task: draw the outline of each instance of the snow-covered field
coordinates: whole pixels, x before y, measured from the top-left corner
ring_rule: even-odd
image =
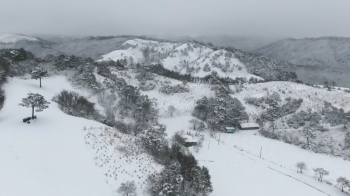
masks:
[[[97,122],[81,118],[70,116],[62,112],[51,99],[54,95],[64,89],[76,91],[86,96],[88,93],[73,87],[65,77],[58,76],[43,79],[43,88],[39,88],[38,81],[13,78],[4,87],[7,97],[5,105],[0,114],[0,195],[10,196],[33,195],[39,196],[54,195],[92,195],[117,195],[115,191],[122,182],[135,181],[138,195],[146,195],[146,181],[148,174],[160,171],[162,167],[153,162],[151,157],[144,153],[131,141],[135,140],[135,136],[125,135]],[[281,195],[286,196],[303,195],[307,196],[330,195],[344,195],[338,188],[334,187],[339,176],[350,178],[350,162],[329,155],[317,154],[283,142],[262,137],[255,131],[239,131],[233,134],[219,133],[212,138],[207,131],[202,133],[205,138],[201,149],[197,152],[191,148],[190,150],[198,160],[200,165],[208,167],[211,175],[214,191],[211,195],[215,196],[238,195]],[[189,84],[190,93],[182,93],[171,95],[160,94],[157,89],[143,93],[157,100],[157,106],[160,110],[161,116],[160,123],[166,124],[169,139],[177,131],[182,130],[194,133],[189,122],[196,99],[213,94],[209,86],[202,84]],[[312,96],[315,92],[328,97],[324,99],[340,104],[347,102],[348,97],[340,91],[330,92],[292,83],[270,83],[249,85],[241,92],[233,95],[241,100],[248,96],[261,96],[267,92],[263,89],[269,86],[269,91],[288,88],[286,96],[310,96],[310,100],[305,100],[305,108],[314,101]],[[18,106],[21,100],[28,92],[40,93],[51,103],[49,108],[40,113],[36,113],[39,119],[29,124],[23,123],[22,119],[31,115],[31,109]],[[330,172],[329,176],[325,176],[322,184],[312,177],[314,167],[322,167]],[[296,173],[295,164],[300,161],[304,161],[308,168],[302,174]],[[166,114],[166,110],[169,105],[173,105],[179,110],[175,117],[171,118]],[[163,77],[156,77],[158,81],[168,80]],[[263,160],[259,158],[261,146]],[[180,83],[174,80],[169,81],[173,84]],[[97,100],[93,97],[89,97],[92,101]],[[338,94],[343,96],[338,99]]]
[[[64,89],[79,91],[73,88],[65,77],[58,76],[43,79],[43,87],[39,88],[38,80],[26,80],[14,78],[3,87],[6,93],[6,103],[0,114],[0,196],[26,196],[30,195],[41,196],[63,196],[74,196],[83,195],[88,196],[107,195],[116,195],[115,191],[121,183],[127,180],[134,180],[137,186],[145,183],[146,176],[140,173],[158,171],[161,167],[154,165],[152,160],[145,154],[135,151],[128,153],[130,137],[120,133],[115,137],[115,131],[98,122],[67,115],[60,110],[57,104],[51,101],[52,96]],[[22,119],[31,115],[31,108],[25,108],[18,105],[29,92],[42,94],[51,103],[49,108],[37,114],[38,119],[29,124],[23,123]],[[137,190],[140,195],[144,195],[143,191],[144,187]],[[104,145],[110,143],[113,139],[114,144]]]
[[[199,160],[199,164],[208,167],[211,175],[214,189],[213,196],[230,195],[278,195],[289,196],[301,195],[305,196],[340,195],[344,195],[340,190],[333,186],[336,184],[336,178],[343,176],[350,178],[350,162],[342,159],[320,154],[316,154],[282,142],[265,138],[261,136],[255,131],[239,131],[233,134],[220,133],[211,138],[207,132],[202,133],[205,138],[202,147],[198,153],[193,152],[194,156]],[[192,119],[191,115],[171,118],[164,118],[159,121],[167,126],[167,130],[170,138],[177,131],[182,130],[194,133],[188,121]],[[334,184],[321,183],[313,178],[314,173],[312,169],[316,167],[322,167],[330,172],[329,176],[325,176],[324,180]],[[304,161],[308,167],[302,174],[296,173],[296,169],[295,164],[300,161]],[[259,158],[260,150],[262,146],[262,159]]]
[[[22,40],[35,41],[39,41],[35,38],[34,38],[22,35],[14,34],[1,34],[0,37],[0,44],[7,44],[16,43],[18,41]]]

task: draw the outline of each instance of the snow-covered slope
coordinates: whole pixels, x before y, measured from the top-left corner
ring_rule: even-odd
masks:
[[[33,41],[39,41],[35,38],[34,38],[22,35],[14,34],[1,34],[0,37],[0,44],[12,44],[22,40]]]
[[[293,196],[297,195],[308,196],[342,195],[341,191],[333,186],[336,184],[336,178],[343,176],[350,178],[350,163],[342,159],[320,154],[316,154],[282,142],[265,138],[261,136],[255,131],[240,131],[233,134],[219,133],[212,137],[206,132],[200,132],[204,137],[204,141],[198,153],[193,151],[194,156],[199,160],[199,164],[208,167],[212,180],[214,191],[211,195],[215,196],[238,195],[250,196],[257,195],[274,195]],[[159,121],[166,125],[169,137],[179,130],[186,132],[190,132],[194,135],[195,131],[191,130],[192,126],[188,123],[192,116],[180,116],[182,117],[164,118]],[[325,176],[322,184],[312,177],[314,173],[311,168],[322,167],[330,171],[329,176]],[[295,164],[300,161],[304,161],[309,168],[301,174],[297,173]],[[262,159],[259,158],[262,147]],[[325,181],[334,184],[329,186]]]
[[[4,87],[6,95],[6,103],[0,114],[0,196],[25,196],[29,195],[42,196],[63,196],[75,196],[79,195],[94,196],[101,195],[112,196],[121,183],[128,180],[136,182],[138,195],[144,195],[146,175],[141,174],[158,171],[162,168],[156,164],[145,154],[136,150],[131,141],[134,137],[122,134],[100,123],[94,121],[67,115],[61,111],[56,103],[51,101],[52,97],[63,89],[75,91],[82,94],[86,93],[72,87],[66,78],[61,76],[57,76],[43,79],[43,87],[40,88],[37,80],[27,80],[12,78]],[[38,119],[29,124],[23,123],[22,119],[31,115],[31,108],[25,108],[18,105],[29,92],[42,94],[51,103],[48,109],[36,114]]]
[[[193,76],[203,77],[210,74],[212,71],[216,71],[220,77],[228,77],[232,78],[241,77],[249,78],[254,77],[259,79],[263,79],[259,77],[248,73],[246,66],[236,58],[232,52],[224,50],[214,50],[208,47],[198,44],[190,42],[188,43],[173,43],[153,41],[147,40],[136,39],[132,40],[128,40],[123,44],[126,49],[116,50],[101,57],[100,61],[106,61],[111,60],[115,61],[123,59],[127,60],[129,65],[139,63],[162,63],[165,68],[171,70],[184,74],[190,74]]]
[[[340,67],[344,66],[349,67],[350,65],[350,57],[349,53],[350,47],[350,38],[334,37],[323,37],[321,38],[316,38],[294,39],[287,39],[276,42],[267,46],[254,51],[273,58],[284,60],[297,65],[311,65],[336,67]]]

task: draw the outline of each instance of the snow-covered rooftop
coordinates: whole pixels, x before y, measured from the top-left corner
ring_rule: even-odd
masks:
[[[259,124],[255,123],[242,123],[240,124],[241,128],[254,128],[259,127]]]

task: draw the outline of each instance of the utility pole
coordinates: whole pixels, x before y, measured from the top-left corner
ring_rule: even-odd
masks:
[[[209,138],[208,149],[209,151],[210,144],[210,140]]]
[[[220,142],[220,133],[219,135],[218,146]]]
[[[260,153],[260,157],[261,159],[262,149],[262,145],[261,147]]]

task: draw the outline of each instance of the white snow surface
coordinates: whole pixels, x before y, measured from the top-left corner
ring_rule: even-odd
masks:
[[[15,42],[23,40],[34,41],[39,41],[35,38],[34,38],[22,35],[14,34],[1,34],[0,37],[0,44],[6,44],[17,43]]]
[[[38,81],[14,78],[4,86],[7,99],[4,107],[0,112],[0,195],[11,196],[33,195],[37,196],[58,195],[84,195],[88,196],[101,195],[116,195],[115,191],[123,181],[135,181],[137,188],[138,195],[147,195],[145,182],[148,174],[161,171],[162,167],[154,163],[149,156],[132,144],[135,137],[122,134],[100,123],[67,115],[61,111],[51,98],[62,90],[73,90],[85,95],[87,93],[73,88],[66,78],[61,76],[57,76],[43,79],[43,88],[39,88]],[[191,146],[189,149],[199,161],[199,165],[208,167],[212,180],[214,191],[211,195],[216,196],[240,195],[245,196],[266,195],[301,196],[344,195],[339,189],[335,187],[337,178],[341,175],[350,179],[350,162],[333,156],[322,154],[317,154],[283,142],[262,137],[257,131],[238,131],[233,134],[221,133],[211,137],[207,131],[199,133],[205,137],[201,148],[198,153]],[[243,91],[231,95],[242,101],[249,114],[253,115],[262,112],[244,102],[244,97],[260,97],[275,91],[280,92],[282,100],[289,96],[293,98],[305,98],[300,109],[305,110],[310,107],[317,111],[321,108],[324,99],[337,106],[343,107],[347,112],[350,95],[338,90],[329,91],[289,82],[271,82],[267,83],[245,85]],[[187,83],[191,93],[180,93],[172,95],[163,94],[158,92],[160,85],[151,91],[141,92],[157,100],[157,107],[160,111],[160,123],[166,124],[169,139],[179,130],[194,133],[189,122],[196,100],[204,96],[213,96],[210,85]],[[51,103],[49,108],[37,114],[38,119],[30,124],[23,123],[22,119],[31,115],[31,109],[18,106],[22,98],[26,96],[28,92],[40,93]],[[315,167],[322,167],[330,172],[329,176],[325,176],[322,184],[313,177]],[[295,164],[300,161],[304,161],[308,167],[302,174],[296,173]],[[169,81],[173,86],[182,82],[158,76],[154,79],[159,84]],[[130,72],[130,76],[123,76],[129,84],[137,85],[138,83]],[[172,118],[166,111],[169,105],[174,105],[177,110]],[[185,137],[198,141],[197,137],[187,136]],[[262,147],[262,159],[258,158]]]
[[[70,116],[62,112],[56,103],[51,101],[52,97],[63,89],[77,91],[81,94],[85,93],[73,88],[67,79],[61,76],[57,76],[43,79],[43,87],[40,88],[37,80],[25,80],[13,77],[4,87],[6,98],[5,106],[0,113],[0,196],[26,196],[30,195],[37,196],[77,196],[81,195],[88,196],[114,196],[121,183],[128,181],[136,181],[138,195],[147,195],[144,191],[146,187],[144,182],[148,176],[140,174],[157,172],[162,168],[153,162],[148,155],[136,149],[131,141],[134,137],[122,134],[100,123],[82,118]],[[29,124],[23,123],[22,119],[31,115],[31,108],[25,108],[18,105],[29,92],[42,94],[46,100],[51,102],[48,109],[34,114],[39,118]]]
[[[40,89],[37,80],[24,80],[15,78],[5,85],[6,101],[5,105],[0,114],[0,195],[8,196],[45,195],[70,195],[74,196],[79,195],[112,195],[112,191],[104,181],[102,173],[94,164],[92,156],[84,142],[82,130],[84,126],[101,126],[101,124],[96,122],[80,118],[73,117],[65,114],[58,108],[57,104],[51,101],[51,98],[62,89],[74,90],[64,77],[54,77],[43,80],[44,87]],[[38,119],[30,124],[23,123],[22,119],[31,115],[31,108],[25,108],[18,105],[28,92],[39,93],[45,97],[45,99],[51,102],[50,107],[42,112],[36,114]]]
[[[233,134],[217,133],[214,137],[210,137],[208,131],[199,133],[205,138],[201,148],[198,153],[194,151],[192,146],[190,149],[199,162],[199,165],[208,167],[212,183],[214,190],[211,196],[227,196],[231,195],[254,196],[258,195],[281,196],[307,196],[344,195],[338,188],[334,187],[336,180],[339,176],[344,176],[350,179],[350,162],[342,159],[333,157],[304,150],[298,147],[287,144],[280,141],[268,139],[259,135],[257,131],[239,131]],[[159,121],[166,125],[169,139],[176,131],[183,130],[185,133],[190,132],[194,135],[195,131],[191,130],[191,125],[188,121],[194,117],[188,116],[180,116],[182,117],[163,118]],[[324,176],[324,182],[322,183],[313,178],[314,173],[312,169],[316,167],[322,167],[330,172],[329,176]],[[303,174],[296,173],[296,169],[295,164],[300,161],[304,161],[309,169],[303,171]],[[262,146],[262,159],[259,158],[260,150]],[[330,185],[325,182],[334,184]]]

